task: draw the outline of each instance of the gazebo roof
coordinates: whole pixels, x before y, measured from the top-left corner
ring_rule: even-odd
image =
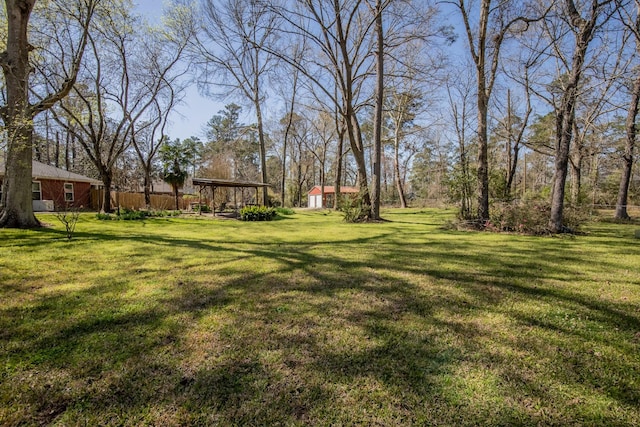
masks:
[[[208,178],[193,178],[192,181],[194,186],[196,185],[201,186],[224,187],[248,188],[263,187],[268,187],[270,184],[256,182],[240,181],[222,179]]]

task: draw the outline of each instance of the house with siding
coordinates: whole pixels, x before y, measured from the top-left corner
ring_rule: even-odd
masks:
[[[33,161],[32,180],[32,192],[33,208],[35,212],[61,210],[71,208],[90,208],[91,204],[91,191],[92,187],[98,187],[103,185],[101,181],[46,164],[37,161]],[[2,190],[2,184],[5,172],[4,160],[0,159],[0,193]]]

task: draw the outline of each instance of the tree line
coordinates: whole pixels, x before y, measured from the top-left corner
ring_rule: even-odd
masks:
[[[626,207],[637,201],[639,189],[634,155],[640,84],[638,63],[640,40],[639,0],[530,0],[526,1],[404,0],[174,0],[166,5],[161,21],[151,23],[136,13],[135,4],[127,0],[6,0],[2,22],[2,121],[6,156],[0,224],[5,227],[38,227],[31,205],[31,158],[99,178],[105,184],[104,210],[110,211],[109,189],[141,185],[149,202],[153,180],[187,175],[269,182],[273,193],[264,192],[262,204],[304,205],[306,192],[312,185],[358,186],[362,220],[378,220],[382,204],[458,203],[460,217],[482,227],[490,220],[494,202],[539,198],[549,203],[548,230],[562,233],[565,206],[583,203],[616,205],[616,218],[630,218]],[[171,139],[171,119],[192,84],[202,93],[227,105],[185,141]]]

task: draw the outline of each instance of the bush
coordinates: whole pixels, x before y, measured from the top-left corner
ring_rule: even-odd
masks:
[[[196,212],[209,213],[211,212],[211,208],[207,205],[203,204],[197,204],[193,206],[193,211]]]
[[[148,215],[148,211],[137,211],[125,208],[126,209],[121,209],[121,211],[119,215],[118,214],[118,219],[125,220],[141,220],[145,219]]]
[[[340,209],[343,213],[343,218],[345,222],[354,223],[367,221],[369,219],[367,215],[368,210],[369,207],[363,204],[360,194],[356,199],[349,197],[345,198],[341,204]]]
[[[96,218],[99,220],[144,220],[145,218],[158,217],[166,217],[177,216],[181,214],[181,211],[171,211],[161,210],[157,211],[153,210],[134,210],[126,208],[121,209],[120,214],[100,213],[96,214]]]
[[[514,232],[538,235],[549,233],[548,224],[550,216],[551,208],[548,202],[537,200],[530,200],[522,202],[502,203],[492,205],[490,219],[485,225],[485,229],[489,231],[506,232]],[[565,206],[563,214],[563,223],[569,232],[576,232],[582,223],[588,219],[588,213],[584,207]]]
[[[275,218],[277,214],[276,208],[267,207],[263,206],[246,206],[240,210],[240,216],[241,220],[246,221],[269,221]]]
[[[293,209],[281,207],[277,207],[276,210],[277,214],[282,215],[291,215],[295,214],[295,211]]]
[[[97,213],[96,215],[96,219],[105,221],[106,220],[117,220],[118,218],[108,213]]]

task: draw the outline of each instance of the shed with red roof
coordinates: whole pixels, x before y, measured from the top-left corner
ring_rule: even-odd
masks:
[[[322,187],[317,185],[309,190],[308,195],[308,208],[333,208],[335,204],[335,198],[336,190],[334,186],[324,186],[324,190],[323,192]],[[341,186],[339,190],[341,195],[349,195],[352,197],[356,196],[359,192],[358,188],[347,186]]]

